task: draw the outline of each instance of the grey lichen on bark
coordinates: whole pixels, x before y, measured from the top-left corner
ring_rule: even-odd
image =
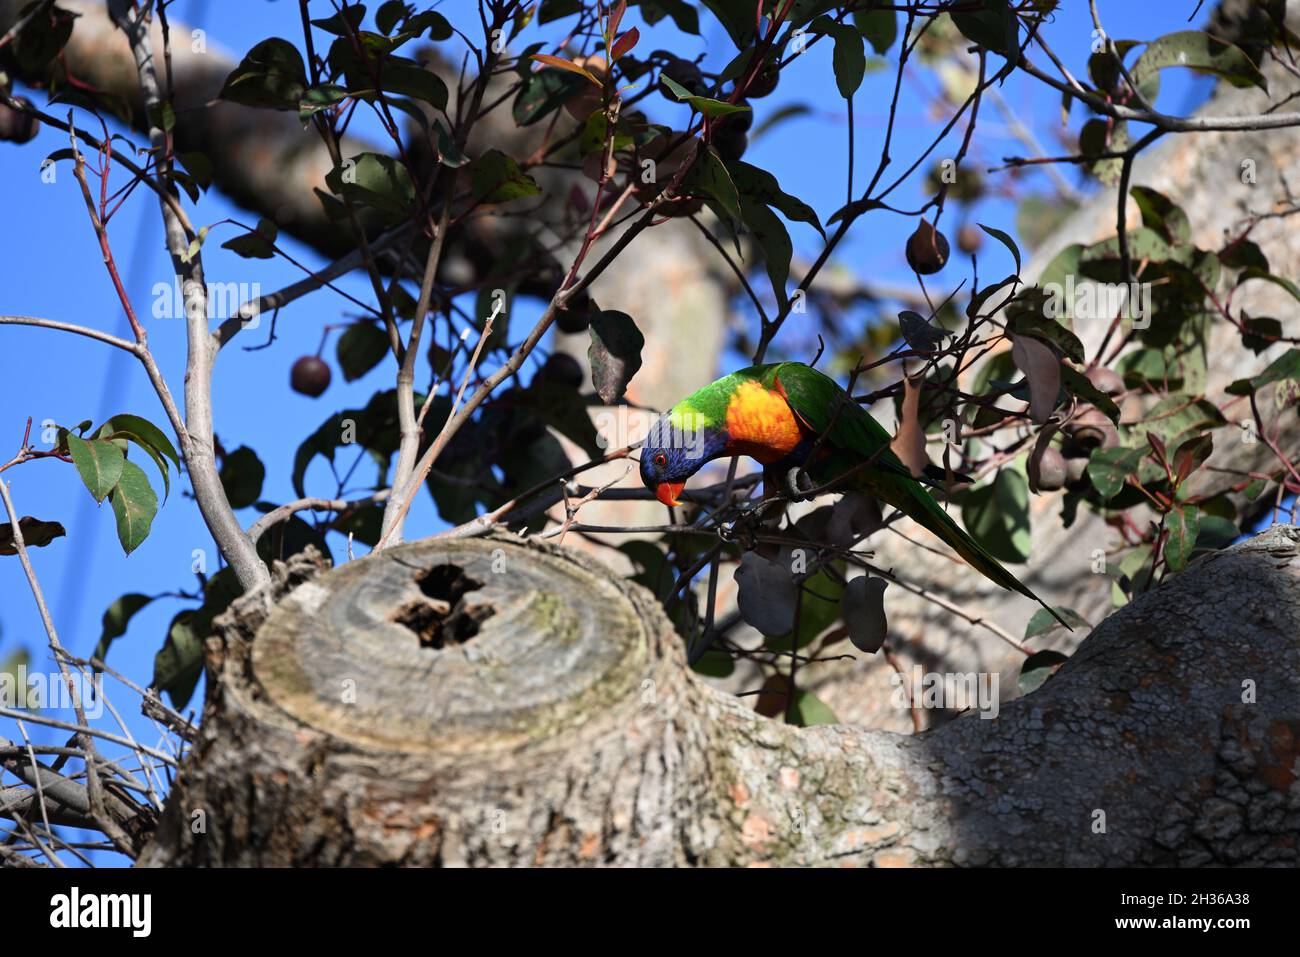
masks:
[[[504,537],[412,543],[322,575],[304,558],[278,568],[277,584],[236,602],[209,648],[210,686],[200,739],[186,762],[144,863],[211,865],[848,865],[1296,863],[1300,820],[1300,529],[1278,525],[1249,541],[1208,557],[1108,619],[1045,686],[986,720],[971,714],[926,734],[907,736],[840,725],[799,729],[758,717],[741,700],[708,687],[685,669],[681,642],[651,595],[578,552]]]

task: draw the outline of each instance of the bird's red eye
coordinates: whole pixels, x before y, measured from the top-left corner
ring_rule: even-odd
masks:
[[[663,452],[655,454],[653,458],[653,462],[655,466],[662,469],[667,466],[667,457]]]

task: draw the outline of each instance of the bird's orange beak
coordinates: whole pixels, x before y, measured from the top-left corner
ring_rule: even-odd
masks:
[[[678,506],[682,503],[677,499],[684,489],[685,482],[676,483],[664,482],[658,485],[656,489],[656,496],[659,501],[667,506]]]

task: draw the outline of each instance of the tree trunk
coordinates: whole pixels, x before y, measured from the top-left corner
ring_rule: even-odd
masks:
[[[156,836],[140,861],[148,865],[951,865],[1178,865],[1300,862],[1300,659],[1300,529],[1277,525],[1254,539],[1206,558],[1106,621],[1041,689],[985,720],[973,714],[917,737],[836,725],[799,729],[767,720],[696,678],[683,665],[681,644],[650,594],[577,552],[505,538],[415,542],[321,575],[301,557],[279,571],[276,589],[293,589],[273,607],[270,589],[242,598],[222,621],[223,640],[210,643],[210,688],[199,740],[178,777]]]

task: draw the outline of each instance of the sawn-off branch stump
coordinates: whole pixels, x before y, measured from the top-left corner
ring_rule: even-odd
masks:
[[[201,729],[143,865],[831,865],[1296,863],[1300,853],[1300,529],[1278,526],[1225,552],[1210,556],[1103,623],[1048,684],[987,720],[972,715],[912,738],[840,725],[798,729],[756,716],[744,702],[714,690],[687,672],[680,642],[651,594],[571,550],[496,537],[411,543],[323,574],[302,556],[279,568],[274,588],[238,600],[209,647],[209,686]],[[1253,682],[1254,703],[1243,702],[1244,682]]]

